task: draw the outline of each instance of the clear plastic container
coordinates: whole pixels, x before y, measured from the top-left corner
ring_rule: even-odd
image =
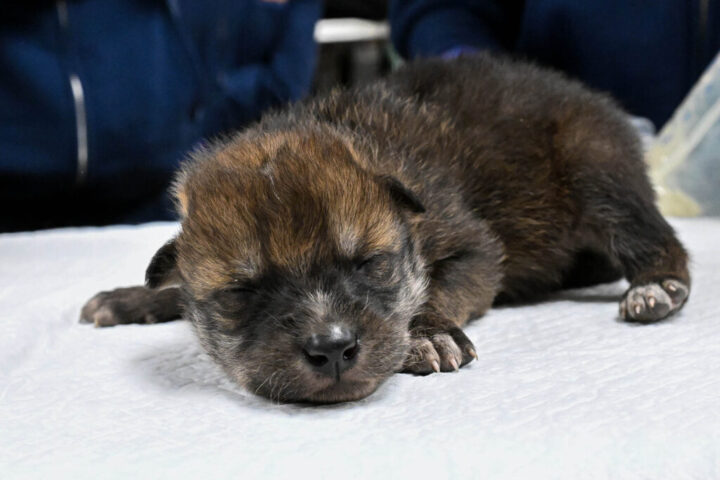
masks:
[[[658,195],[658,205],[663,214],[671,216],[697,216],[701,215],[720,216],[720,55],[718,55],[650,146],[646,154],[646,158],[650,168],[650,175]]]

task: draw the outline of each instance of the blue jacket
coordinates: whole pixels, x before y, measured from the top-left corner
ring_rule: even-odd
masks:
[[[598,89],[610,92],[633,114],[650,118],[658,128],[665,123],[720,47],[720,2],[715,0],[393,0],[390,10],[392,37],[399,52],[406,57],[440,55],[458,48],[492,49],[510,51],[563,71]]]
[[[315,62],[314,24],[321,14],[321,0],[200,0],[84,0],[50,1],[32,0],[19,7],[3,7],[0,23],[0,230],[69,223],[135,222],[170,217],[165,191],[172,173],[187,152],[201,140],[240,127],[258,118],[262,111],[302,97],[310,88]]]

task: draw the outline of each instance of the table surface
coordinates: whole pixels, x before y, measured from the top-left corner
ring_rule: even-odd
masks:
[[[691,252],[694,289],[685,310],[670,322],[638,327],[617,321],[617,300],[626,287],[625,282],[561,293],[538,305],[496,309],[466,328],[480,358],[459,372],[423,376],[395,375],[373,395],[359,402],[321,407],[274,404],[232,385],[200,349],[186,321],[147,326],[133,325],[99,330],[77,322],[82,303],[99,290],[140,283],[150,255],[178,228],[167,224],[0,235],[0,310],[3,330],[0,336],[0,478],[126,478],[139,471],[143,478],[172,475],[180,478],[240,476],[244,478],[419,478],[720,479],[720,332],[717,303],[720,297],[720,220],[696,219],[672,221]]]

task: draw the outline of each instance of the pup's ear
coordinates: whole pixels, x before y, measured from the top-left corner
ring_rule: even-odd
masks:
[[[159,288],[179,281],[179,276],[176,264],[177,257],[175,237],[165,244],[156,252],[146,270],[145,277],[145,282],[148,287],[153,288]]]
[[[415,213],[424,213],[426,210],[424,206],[417,196],[395,177],[388,175],[383,175],[378,177],[379,181],[389,189],[391,196],[396,203],[402,207],[407,208]]]

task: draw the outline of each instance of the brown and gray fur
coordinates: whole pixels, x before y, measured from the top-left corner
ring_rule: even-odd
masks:
[[[370,394],[393,373],[402,370],[418,373],[455,370],[477,355],[461,327],[498,302],[525,301],[559,289],[627,278],[631,286],[619,304],[623,320],[650,323],[676,313],[688,297],[690,281],[685,250],[656,208],[637,139],[624,114],[611,100],[555,73],[523,63],[483,56],[451,61],[428,60],[408,65],[388,78],[366,88],[334,92],[265,117],[260,123],[194,156],[178,175],[175,192],[183,224],[179,235],[157,253],[147,271],[148,286],[101,293],[86,304],[82,317],[99,325],[169,320],[182,315],[192,321],[204,347],[232,378],[254,392],[283,401],[331,402],[358,399]],[[333,327],[356,336],[349,369],[324,375],[308,362],[324,358],[308,354],[307,339],[332,334]]]

